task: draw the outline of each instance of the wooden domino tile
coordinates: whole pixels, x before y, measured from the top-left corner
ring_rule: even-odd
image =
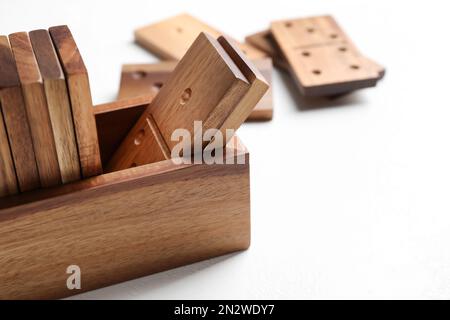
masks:
[[[35,189],[40,186],[40,182],[29,124],[26,110],[16,66],[7,36],[0,36],[0,102],[6,131],[17,177],[19,190],[23,192]],[[12,173],[5,171],[5,175],[8,177],[10,182]],[[8,189],[13,190],[13,187],[10,183]],[[3,154],[2,157],[7,160],[7,156]],[[3,149],[7,145],[2,143]],[[5,163],[4,167],[11,166]]]
[[[269,29],[250,35],[246,37],[246,42],[264,52],[272,58],[274,64],[284,70],[289,72],[289,65],[277,46],[276,42],[273,38],[271,31]],[[366,57],[366,60],[370,63],[372,63],[379,73],[379,81],[383,78],[385,74],[385,68],[374,61]],[[347,41],[351,41],[348,37]]]
[[[149,96],[140,96],[135,98],[123,99],[113,102],[95,106],[96,122],[99,135],[99,142],[102,160],[102,164],[106,167],[107,164],[124,139],[154,98],[154,94]],[[115,112],[110,112],[112,108]]]
[[[216,38],[224,34],[203,22],[188,14],[181,14],[150,25],[140,28],[135,31],[135,39],[138,44],[165,60],[180,60],[198,35],[202,32],[207,33]],[[245,43],[240,43],[238,47],[251,59],[256,59],[266,57],[265,53]]]
[[[77,46],[69,29],[67,26],[57,26],[49,29],[49,31],[64,71],[68,87],[78,147],[82,176],[85,178],[97,175],[102,173],[102,166],[96,126],[94,115],[88,75],[87,71]]]
[[[18,193],[18,185],[12,156],[3,114],[2,110],[1,99],[3,90],[10,86],[11,82],[11,73],[14,73],[14,65],[11,57],[8,40],[5,36],[0,36],[0,197],[2,197]]]
[[[230,40],[221,37],[217,40],[202,32],[194,42],[146,110],[115,153],[108,165],[108,171],[114,171],[144,164],[155,161],[168,159],[177,142],[171,140],[172,133],[177,129],[183,128],[190,132],[192,148],[196,137],[201,133],[194,128],[194,121],[202,121],[202,130],[205,131],[210,128],[221,130],[230,129],[236,130],[249,115],[251,111],[268,89],[268,85],[260,73],[233,45]],[[207,147],[205,142],[202,147]],[[221,142],[226,144],[227,140]]]
[[[31,131],[40,180],[42,187],[49,187],[57,185],[61,183],[61,177],[54,138],[45,93],[42,77],[32,48],[28,34],[25,32],[20,32],[9,35],[11,47],[14,55],[21,84],[30,127]]]
[[[55,141],[57,155],[63,184],[81,179],[80,167],[70,103],[64,74],[49,34],[47,30],[36,30],[29,33],[30,38],[37,61],[42,77]]]
[[[163,61],[163,62],[152,64],[131,64],[123,65],[122,70],[118,100],[136,97],[144,95],[149,96],[156,96],[162,86],[167,80],[178,63],[175,61]],[[246,121],[264,121],[271,120],[273,116],[273,106],[272,89],[271,86],[267,92],[254,108]],[[270,85],[272,81],[272,62],[270,58],[260,58],[252,61]]]
[[[274,111],[273,102],[272,76],[273,69],[272,59],[270,58],[263,58],[254,60],[253,61],[254,64],[264,77],[269,85],[269,88],[266,93],[258,103],[252,111],[246,121],[265,121],[272,120]]]
[[[289,70],[296,81],[302,94],[309,96],[320,96],[337,94],[367,87],[375,86],[381,75],[380,66],[373,63],[361,54],[331,16],[320,16],[311,18],[279,21],[271,23],[271,32],[283,56],[289,65]]]
[[[120,85],[118,96],[119,100],[137,97],[144,95],[150,95],[154,97],[159,91],[177,65],[177,61],[163,61],[152,64],[127,64],[122,66]]]

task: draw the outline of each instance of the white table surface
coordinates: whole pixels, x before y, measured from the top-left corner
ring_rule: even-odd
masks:
[[[181,12],[188,12],[238,39],[267,27],[271,20],[322,14],[333,14],[364,54],[387,67],[387,76],[376,88],[364,90],[338,100],[313,103],[326,108],[301,112],[299,106],[311,106],[310,102],[297,100],[289,80],[277,70],[274,75],[275,116],[272,122],[245,124],[237,131],[251,153],[252,245],[248,251],[214,259],[79,295],[74,298],[165,299],[356,298],[450,298],[450,162],[449,47],[448,32],[450,28],[449,9],[446,1],[362,1],[358,0],[272,1],[111,1],[1,0],[0,5],[0,33],[5,34],[64,24],[71,27],[89,70],[94,103],[114,101],[118,89],[121,64],[155,62],[156,58],[133,43],[133,29]]]

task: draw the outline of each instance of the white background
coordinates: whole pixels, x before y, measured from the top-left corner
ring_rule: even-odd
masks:
[[[251,152],[252,244],[248,251],[203,262],[80,295],[75,298],[128,298],[145,299],[250,298],[450,298],[450,207],[449,198],[450,168],[449,41],[450,22],[447,1],[324,1],[167,1],[48,1],[0,0],[0,33],[5,34],[64,24],[71,27],[89,70],[94,103],[114,101],[118,89],[121,64],[153,62],[157,59],[133,43],[133,29],[182,12],[188,12],[238,39],[267,27],[271,20],[332,13],[363,53],[388,68],[386,77],[376,88],[367,89],[338,100],[313,102],[297,101],[289,80],[276,70],[274,76],[275,115],[272,122],[244,124],[238,134]],[[329,106],[311,111],[301,111],[299,106]]]

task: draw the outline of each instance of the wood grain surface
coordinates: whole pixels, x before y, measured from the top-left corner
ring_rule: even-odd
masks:
[[[66,183],[75,181],[81,178],[80,166],[73,121],[71,108],[64,74],[49,34],[47,30],[36,30],[29,33],[30,38],[43,81],[45,92],[55,143],[62,182]]]
[[[6,130],[3,119],[3,114],[1,110],[1,103],[0,105],[0,198],[5,196],[14,194],[18,193],[18,187],[16,175],[10,147],[8,138]]]
[[[381,75],[379,65],[374,64],[360,53],[331,16],[321,16],[309,18],[278,21],[271,23],[271,32],[278,46],[289,65],[289,69],[302,94],[306,96],[318,96],[333,95],[351,91],[358,89],[375,86]]]
[[[162,61],[162,62],[150,64],[126,64],[122,66],[121,78],[118,99],[124,99],[136,97],[144,95],[147,96],[156,96],[162,86],[167,80],[171,73],[177,65],[177,61]],[[272,74],[273,68],[271,58],[260,58],[252,61],[267,81],[270,87],[267,92],[252,111],[246,121],[267,121],[273,119],[273,97],[271,84],[272,82]]]
[[[32,138],[26,110],[16,66],[7,36],[0,36],[0,102],[10,147],[18,181],[20,191],[28,191],[38,188],[40,184]]]
[[[252,67],[250,62],[235,52],[235,48],[227,45],[228,41],[222,38],[218,41],[202,32],[196,40],[170,76],[150,105],[145,113],[130,132],[112,158],[107,169],[113,171],[147,163],[154,159],[148,159],[151,154],[167,157],[167,151],[171,151],[178,141],[172,141],[172,133],[177,129],[185,129],[189,131],[191,138],[190,146],[193,147],[196,138],[201,140],[201,131],[211,128],[223,130],[227,129],[237,129],[240,125],[249,115],[251,111],[269,87],[256,68]],[[141,148],[142,142],[147,137],[157,143]],[[202,130],[194,129],[194,121],[203,121]],[[206,146],[207,142],[202,145]]]
[[[170,60],[180,60],[197,37],[202,32],[207,33],[216,38],[224,34],[212,27],[192,16],[188,14],[184,13],[144,27],[140,28],[135,31],[135,39],[137,43],[158,56],[163,59]],[[265,53],[245,43],[240,43],[238,47],[251,59],[256,59],[266,57]]]
[[[36,159],[41,185],[43,187],[48,187],[57,185],[61,183],[61,177],[53,132],[48,109],[42,77],[27,33],[25,32],[20,32],[9,35],[9,39],[16,63],[23,94],[32,136]]]
[[[209,121],[212,118],[211,114],[205,122],[204,127],[208,129],[211,128],[216,128],[221,130],[225,137],[225,130],[232,129],[236,131],[240,126],[247,119],[254,108],[259,103],[270,87],[267,81],[254,63],[252,63],[238,47],[236,42],[225,36],[220,36],[218,41],[249,82],[250,86],[245,95],[230,112],[227,110],[223,113],[218,113],[218,121]],[[217,108],[213,111],[217,112]]]
[[[54,44],[64,71],[68,87],[71,104],[80,161],[82,176],[85,178],[103,173],[98,142],[96,125],[94,115],[88,75],[87,71],[77,46],[69,29],[67,26],[57,26],[49,29],[50,34]]]

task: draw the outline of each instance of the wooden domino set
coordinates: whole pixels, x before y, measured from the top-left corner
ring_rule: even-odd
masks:
[[[71,32],[65,25],[0,37],[0,269],[0,299],[43,299],[60,298],[247,248],[250,243],[250,200],[249,153],[234,133],[245,121],[268,121],[273,117],[272,82],[272,62],[290,73],[304,96],[331,96],[373,86],[384,76],[384,68],[361,54],[331,16],[272,22],[270,29],[248,37],[242,44],[190,15],[182,14],[136,30],[135,37],[137,43],[166,61],[152,64],[129,64],[122,67],[118,101],[93,106],[87,69]],[[68,267],[75,265],[82,270],[83,284],[81,290],[72,291],[66,281]],[[206,151],[212,154],[223,153],[225,162],[187,161]],[[173,137],[179,129],[193,139],[181,142]]]

